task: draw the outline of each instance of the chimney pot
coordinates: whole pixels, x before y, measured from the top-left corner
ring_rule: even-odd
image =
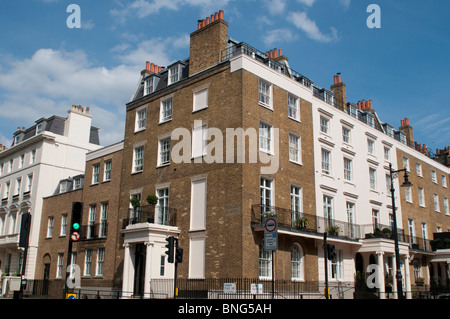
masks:
[[[204,18],[202,21],[202,27],[205,27],[206,25],[206,21]]]
[[[219,12],[219,17],[222,21],[224,18],[224,12],[225,11],[221,10]]]
[[[202,20],[198,20],[198,29],[201,29],[202,27]]]
[[[216,12],[215,15],[215,20],[218,20],[219,18],[219,12]]]
[[[146,61],[146,70],[149,70],[150,62],[148,61]]]
[[[210,17],[207,17],[206,20],[206,25],[209,25],[211,21],[210,22]]]
[[[338,83],[341,83],[341,73],[337,73],[337,79]]]
[[[335,84],[339,83],[337,81],[337,75],[335,75],[333,76],[334,80],[334,84]]]
[[[283,52],[281,48],[280,50],[279,48],[278,53],[280,57],[283,56]]]

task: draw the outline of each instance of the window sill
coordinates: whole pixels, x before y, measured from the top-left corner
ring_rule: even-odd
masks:
[[[157,168],[161,168],[165,167],[170,166],[170,162],[167,163],[159,164],[155,167]]]
[[[272,106],[267,104],[265,104],[259,101],[259,105],[269,110],[274,111]]]
[[[161,125],[172,121],[172,118],[169,119],[160,121],[158,124],[159,125]]]
[[[135,129],[134,134],[137,134],[138,133],[146,130],[146,127],[138,129]]]

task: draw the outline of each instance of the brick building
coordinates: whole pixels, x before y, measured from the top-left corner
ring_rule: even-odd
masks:
[[[80,266],[81,286],[99,290],[103,292],[118,290],[122,279],[121,264],[123,256],[119,256],[117,246],[121,239],[119,222],[117,214],[119,203],[118,197],[120,184],[123,149],[123,143],[120,142],[86,154],[85,173],[67,178],[60,181],[54,195],[44,198],[43,211],[36,268],[36,279],[42,280],[42,293],[58,298],[62,295],[62,289],[66,280],[66,273],[70,232],[70,223],[72,215],[72,203],[81,202],[83,206],[81,227],[80,231],[81,237],[78,241],[73,242],[70,263]]]

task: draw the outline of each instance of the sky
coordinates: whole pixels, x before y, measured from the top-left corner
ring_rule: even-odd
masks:
[[[0,144],[10,146],[17,127],[32,127],[37,119],[54,115],[65,116],[73,104],[88,106],[93,117],[93,125],[100,128],[100,143],[104,146],[123,140],[126,104],[131,97],[147,60],[162,67],[189,57],[189,34],[197,30],[197,21],[224,9],[224,20],[229,23],[229,37],[245,42],[263,52],[280,47],[289,60],[290,67],[314,81],[317,86],[328,88],[333,84],[333,75],[340,72],[346,85],[348,101],[372,100],[373,107],[381,120],[399,128],[401,119],[407,117],[413,127],[414,139],[432,150],[450,145],[450,105],[449,101],[450,51],[450,1],[444,0],[169,0],[1,0],[0,6]],[[378,10],[371,10],[370,4],[377,4]],[[72,27],[75,21],[80,21],[80,27]],[[79,11],[72,9],[71,4],[78,5]],[[80,13],[78,20],[73,17],[76,12]]]

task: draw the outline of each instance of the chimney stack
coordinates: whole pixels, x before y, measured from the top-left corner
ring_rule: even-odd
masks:
[[[197,30],[190,34],[189,76],[191,76],[218,64],[222,59],[222,53],[226,52],[228,41],[228,23],[224,21],[224,11],[221,10],[203,19],[197,21]]]
[[[341,77],[341,73],[337,73],[334,77],[334,83],[330,88],[331,91],[334,92],[337,104],[341,110],[346,111],[347,106],[346,93],[346,86],[344,82],[342,82]]]
[[[404,118],[406,119],[401,120],[401,125],[399,128],[399,130],[403,131],[406,135],[407,143],[407,145],[413,145],[414,141],[413,134],[413,129],[408,118]],[[425,153],[426,151],[426,145],[424,145]]]

